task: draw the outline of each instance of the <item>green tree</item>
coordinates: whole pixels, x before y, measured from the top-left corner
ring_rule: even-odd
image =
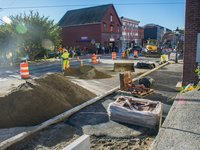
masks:
[[[54,24],[54,21],[49,19],[49,17],[41,16],[40,16],[38,12],[34,13],[33,11],[30,11],[30,14],[21,14],[14,16],[10,16],[11,22],[13,23],[9,24],[4,23],[4,24],[0,26],[0,43],[1,47],[0,50],[2,53],[6,53],[10,51],[13,53],[13,56],[23,56],[28,55],[31,60],[33,60],[44,55],[46,55],[48,50],[53,50],[59,46],[61,42],[61,39],[60,34],[61,28],[56,24]]]

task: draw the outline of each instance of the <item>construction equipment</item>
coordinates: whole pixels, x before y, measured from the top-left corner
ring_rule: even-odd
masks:
[[[148,57],[148,56],[151,57],[151,56],[154,57],[160,57],[161,50],[160,50],[158,41],[154,39],[149,39],[145,42],[147,43],[144,43],[145,47],[143,51],[143,54]]]

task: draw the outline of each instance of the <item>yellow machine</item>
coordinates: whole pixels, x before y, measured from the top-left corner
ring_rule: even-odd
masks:
[[[145,45],[145,54],[150,55],[154,55],[152,54],[156,55],[159,55],[160,53],[159,45],[157,40],[153,39],[149,39],[149,41],[148,39],[144,45]]]

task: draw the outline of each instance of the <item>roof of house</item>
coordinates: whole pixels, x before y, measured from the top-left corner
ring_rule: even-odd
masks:
[[[61,19],[58,24],[62,27],[63,26],[84,25],[83,24],[97,23],[102,21],[102,20],[109,8],[113,6],[112,4],[106,4],[108,5],[103,5],[92,7],[80,9],[67,11],[66,13]]]
[[[136,20],[135,20],[128,18],[127,18],[123,16],[119,18],[122,20],[120,21],[129,21],[134,22],[139,24],[141,22]]]

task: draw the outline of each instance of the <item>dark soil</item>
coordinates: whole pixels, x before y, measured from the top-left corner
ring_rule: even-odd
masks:
[[[71,68],[67,69],[64,73],[65,76],[73,76],[77,77],[81,79],[98,79],[109,78],[113,77],[103,72],[101,72],[96,69],[95,68],[95,67],[87,65],[83,66],[82,66],[78,68]]]
[[[92,136],[90,137],[91,145],[91,150],[149,150],[149,148],[153,142],[154,138],[154,137],[135,138],[127,138],[121,139],[122,138],[118,138],[100,137]]]
[[[46,120],[51,118],[92,98],[96,96],[89,91],[75,84],[62,75],[56,74],[50,74],[38,79],[32,80],[27,80],[25,84],[20,85],[20,86],[5,97],[0,97],[0,118],[1,122],[0,124],[0,128],[4,128],[20,126],[30,126],[38,124],[43,122]]]

